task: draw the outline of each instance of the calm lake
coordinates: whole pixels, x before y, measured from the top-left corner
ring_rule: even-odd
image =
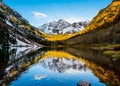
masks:
[[[35,49],[27,47],[10,47],[8,48],[0,48],[0,86],[77,86],[77,83],[82,80],[84,80],[90,83],[91,85],[92,86],[120,86],[120,59],[114,60],[111,58],[102,54],[102,52],[85,49],[69,48],[63,48],[55,49],[47,48]]]

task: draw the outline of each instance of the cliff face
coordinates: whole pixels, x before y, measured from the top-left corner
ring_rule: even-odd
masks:
[[[77,35],[71,38],[66,41],[64,41],[66,45],[67,44],[78,44],[78,43],[82,44],[86,44],[101,43],[120,43],[120,26],[119,28],[120,24],[120,0],[114,0],[109,6],[104,9],[101,10],[96,17],[94,17],[90,24],[82,31]]]

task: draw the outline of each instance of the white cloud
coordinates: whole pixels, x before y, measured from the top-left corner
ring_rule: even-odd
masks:
[[[46,18],[47,16],[48,15],[38,12],[31,12],[34,14],[35,18],[40,18],[38,19],[42,18]]]
[[[82,21],[86,21],[86,19],[82,18],[73,17],[71,18],[66,18],[65,20],[69,22],[70,23],[78,22]]]

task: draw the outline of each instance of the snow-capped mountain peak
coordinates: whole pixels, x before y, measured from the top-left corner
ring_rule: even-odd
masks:
[[[76,22],[72,24],[68,22],[63,19],[59,19],[58,21],[53,21],[49,23],[43,24],[43,25],[39,27],[41,31],[42,31],[48,34],[71,34],[77,32],[81,30],[87,26],[89,22],[87,21]]]

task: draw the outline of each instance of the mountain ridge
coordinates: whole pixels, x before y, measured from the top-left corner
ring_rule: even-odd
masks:
[[[67,45],[76,44],[83,44],[100,43],[120,43],[120,33],[119,29],[120,21],[120,0],[113,0],[113,2],[108,6],[100,11],[97,16],[93,18],[93,20],[89,23],[87,27],[81,31],[73,34],[55,34],[49,35],[42,32],[35,27],[29,24],[29,22],[20,15],[20,14],[9,7],[2,2],[0,2],[0,29],[1,27],[0,34],[0,45],[4,45],[2,46],[9,45],[16,45],[18,41],[20,41],[24,42],[28,44],[34,44],[34,43],[46,45],[63,44]]]
[[[114,0],[112,3],[105,8],[101,10],[100,11],[92,20],[85,29],[80,32],[76,33],[75,35],[68,39],[63,42],[64,43],[65,41],[65,44],[85,44],[106,43],[120,43],[119,39],[120,37],[120,32],[119,34],[120,30],[119,32],[120,28],[119,29],[120,22],[119,24],[120,20],[120,0]]]
[[[58,21],[53,21],[49,23],[46,23],[42,25],[39,27],[40,31],[42,31],[47,34],[72,34],[76,32],[80,31],[86,27],[89,23],[89,21],[84,21],[76,22],[72,23],[72,24],[63,19],[59,19]]]
[[[38,44],[44,44],[43,40],[44,42],[46,39],[44,37],[45,34],[41,32],[35,27],[29,24],[29,22],[24,18],[16,11],[15,11],[2,2],[0,2],[0,29],[1,27],[0,34],[1,32],[0,39],[1,37],[0,41],[0,45],[3,46],[19,46],[17,45],[18,39],[20,43],[21,42],[28,44],[33,45],[37,43]]]

